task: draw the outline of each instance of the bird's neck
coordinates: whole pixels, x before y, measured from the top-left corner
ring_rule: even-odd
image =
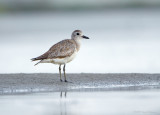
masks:
[[[80,39],[72,39],[75,41],[76,45],[76,48],[78,52],[80,49],[81,42]]]

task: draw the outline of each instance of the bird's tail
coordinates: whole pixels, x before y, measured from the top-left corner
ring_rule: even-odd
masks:
[[[39,62],[34,65],[34,66],[38,65],[41,61],[39,61]]]
[[[33,58],[30,60],[35,61],[40,60],[36,58]],[[38,65],[41,61],[39,61],[39,62],[34,65],[34,66]]]
[[[38,60],[35,58],[30,59],[33,61],[34,61]]]

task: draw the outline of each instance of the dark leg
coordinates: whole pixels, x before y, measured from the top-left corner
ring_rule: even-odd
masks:
[[[62,92],[61,90],[60,96],[62,99]]]
[[[65,65],[64,63],[63,70],[64,74],[65,82],[67,82],[66,78],[65,69]]]
[[[65,92],[65,99],[67,96],[67,92]]]
[[[59,65],[59,68],[60,80],[62,83],[61,74],[61,65]]]

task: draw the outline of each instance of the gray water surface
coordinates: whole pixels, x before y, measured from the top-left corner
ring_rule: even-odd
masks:
[[[43,93],[34,94],[20,95],[16,95],[0,96],[0,113],[3,115],[36,115],[86,115],[90,114],[95,115],[107,115],[105,114],[114,115],[159,115],[160,113],[160,91],[158,90],[143,90],[139,91],[109,91],[105,92],[101,91],[97,92],[65,92]]]

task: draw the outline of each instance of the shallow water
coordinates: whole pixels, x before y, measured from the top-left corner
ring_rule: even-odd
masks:
[[[102,92],[104,91],[92,92],[65,92],[43,93],[30,94],[22,95],[10,95],[0,96],[0,113],[4,115],[23,115],[76,115],[86,115],[90,114],[95,115],[107,115],[105,114],[114,115],[156,115],[160,114],[160,91],[158,90],[142,90],[140,91],[108,91]]]

